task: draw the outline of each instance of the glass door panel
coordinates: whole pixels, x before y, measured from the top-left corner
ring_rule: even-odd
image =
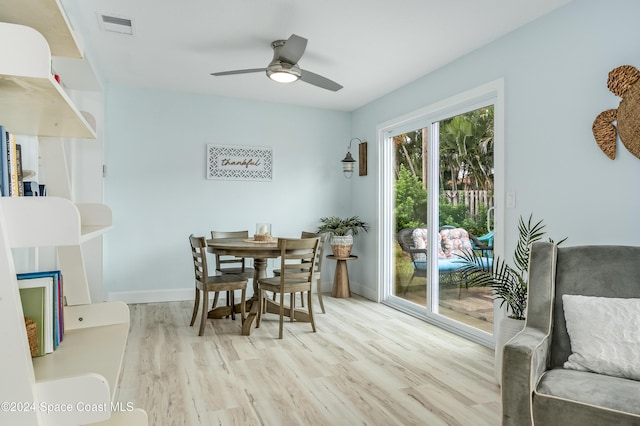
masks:
[[[425,127],[392,136],[394,159],[394,214],[396,238],[393,295],[406,301],[424,308],[428,315],[442,316],[454,322],[489,333],[493,333],[493,300],[491,288],[469,287],[456,272],[457,255],[462,250],[483,250],[486,255],[491,257],[493,193],[493,105],[488,105],[460,114],[428,123]]]

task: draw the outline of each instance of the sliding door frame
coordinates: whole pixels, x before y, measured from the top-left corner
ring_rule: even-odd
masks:
[[[503,257],[504,237],[505,149],[504,132],[504,79],[499,79],[380,124],[377,127],[379,181],[378,226],[379,255],[378,290],[381,302],[416,317],[486,346],[493,348],[495,343],[496,326],[505,315],[505,311],[494,303],[494,334],[488,333],[437,314],[438,288],[430,283],[437,282],[437,257],[430,254],[436,253],[436,238],[429,238],[429,256],[430,274],[427,279],[427,299],[430,306],[425,307],[414,304],[393,294],[395,267],[394,262],[395,230],[393,210],[394,204],[394,175],[392,159],[394,155],[392,137],[398,134],[428,127],[430,144],[434,142],[434,132],[438,132],[438,121],[491,104],[494,108],[494,226],[495,231],[494,248],[495,255]],[[429,208],[427,228],[432,232],[438,228],[438,216],[436,206],[440,205],[437,191],[428,191],[428,204]],[[428,187],[437,187],[439,177],[437,173],[439,155],[429,155]],[[437,152],[436,147],[431,146],[431,151]]]

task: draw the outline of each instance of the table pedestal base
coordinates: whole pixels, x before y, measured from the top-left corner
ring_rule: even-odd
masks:
[[[347,298],[351,297],[351,294],[349,282],[349,278],[347,266],[347,261],[357,259],[357,256],[351,256],[344,258],[339,258],[332,255],[328,255],[327,258],[334,259],[336,260],[336,267],[333,286],[332,293],[332,297],[337,298]]]
[[[257,297],[252,297],[246,301],[245,310],[246,308],[247,316],[242,327],[242,335],[250,335],[256,319],[259,307],[259,301]],[[208,318],[213,319],[217,319],[224,318],[231,315],[231,306],[218,306],[208,312]],[[295,309],[294,321],[299,322],[311,322],[307,311],[298,309]],[[273,300],[266,298],[266,309],[267,313],[271,313],[279,315],[279,304]],[[285,306],[284,313],[285,317],[290,317],[291,308]],[[236,303],[235,308],[236,313],[239,314],[241,309],[241,305]]]

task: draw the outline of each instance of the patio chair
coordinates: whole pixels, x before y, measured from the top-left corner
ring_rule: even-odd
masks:
[[[450,284],[461,284],[463,281],[457,282],[455,275],[457,270],[463,266],[459,256],[462,252],[477,249],[486,251],[491,248],[478,242],[475,237],[462,228],[457,228],[450,226],[442,226],[439,231],[438,258],[438,270],[440,275],[445,275]],[[414,278],[427,276],[427,228],[404,228],[397,233],[397,240],[402,250],[410,256],[413,268],[413,273],[402,294],[406,294]]]
[[[486,257],[493,257],[493,247],[494,235],[493,231],[491,231],[479,237],[476,237],[470,234],[473,249],[481,251],[481,256]]]

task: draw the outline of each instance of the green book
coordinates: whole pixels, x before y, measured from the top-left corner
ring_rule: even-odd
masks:
[[[45,340],[44,336],[45,330],[45,304],[46,298],[45,291],[46,291],[45,287],[34,287],[32,288],[20,288],[20,293],[24,315],[34,321],[37,326],[37,335],[38,347],[37,356],[41,356],[45,354]]]

